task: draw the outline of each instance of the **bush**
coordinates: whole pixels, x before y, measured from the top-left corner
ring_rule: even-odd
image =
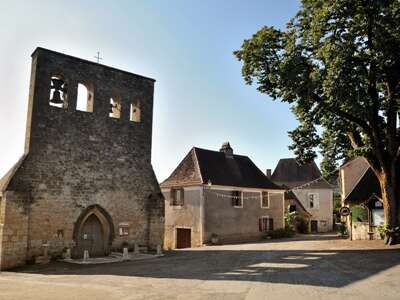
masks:
[[[267,233],[267,237],[270,237],[271,239],[288,238],[293,237],[294,235],[294,231],[287,229],[277,229],[275,230],[270,231]]]
[[[350,207],[352,214],[353,222],[357,221],[358,222],[368,222],[368,210],[365,208],[359,205],[355,205]]]
[[[299,218],[298,221],[297,226],[297,230],[299,233],[303,233],[304,234],[309,233],[309,222],[302,218]]]
[[[336,229],[337,233],[341,235],[342,236],[348,235],[347,234],[347,227],[345,223],[341,223],[336,225]]]
[[[285,228],[293,231],[295,227],[295,223],[296,223],[298,217],[298,213],[295,211],[290,212],[290,205],[289,205],[286,210],[284,216],[285,224]]]

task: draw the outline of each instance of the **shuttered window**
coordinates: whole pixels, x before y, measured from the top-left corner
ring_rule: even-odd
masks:
[[[319,198],[317,193],[309,193],[308,196],[308,200],[309,208],[314,209],[320,208],[319,207]]]
[[[184,189],[182,188],[174,188],[172,189],[171,190],[171,199],[170,204],[173,206],[183,206],[184,204]]]
[[[242,191],[233,191],[231,192],[232,202],[232,206],[239,208],[243,207]]]
[[[269,208],[269,192],[262,192],[261,199],[261,208]]]
[[[260,218],[259,219],[259,231],[262,232],[266,232],[272,230],[273,230],[273,218],[266,217],[262,217]]]

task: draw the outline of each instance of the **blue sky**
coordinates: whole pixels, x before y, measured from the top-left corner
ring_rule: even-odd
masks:
[[[23,152],[30,70],[30,55],[37,46],[92,60],[97,51],[101,52],[104,64],[156,79],[153,131],[152,162],[159,181],[165,179],[193,146],[217,150],[223,142],[230,141],[235,153],[247,155],[262,169],[274,168],[279,158],[294,156],[286,147],[291,143],[286,132],[296,127],[297,123],[286,104],[272,101],[268,96],[258,93],[255,87],[245,85],[240,72],[241,65],[231,53],[239,47],[244,39],[249,37],[265,24],[282,28],[297,11],[299,4],[297,0],[231,1],[160,1],[150,0],[134,1],[18,1],[0,0],[0,177],[17,161]]]

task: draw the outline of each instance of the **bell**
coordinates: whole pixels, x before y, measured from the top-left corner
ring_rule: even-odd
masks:
[[[62,100],[60,95],[60,91],[56,90],[55,90],[53,94],[53,96],[50,100],[51,103],[56,104],[63,104],[63,100]]]
[[[109,113],[113,114],[113,109],[116,107],[112,104],[110,104]]]
[[[56,89],[57,90],[62,90],[62,86],[64,85],[64,80],[57,78],[53,78],[51,79],[52,83],[52,88]]]

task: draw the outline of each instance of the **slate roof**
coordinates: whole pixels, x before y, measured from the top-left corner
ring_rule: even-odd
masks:
[[[379,182],[375,174],[370,167],[364,174],[358,183],[354,188],[344,200],[345,203],[360,203],[364,202],[369,199],[373,195],[377,195],[375,196],[381,197],[381,191]]]
[[[343,164],[340,168],[340,174],[341,188],[342,198],[347,198],[352,191],[360,181],[361,179],[370,167],[368,163],[365,158],[361,157],[357,157],[350,160]]]
[[[301,165],[297,162],[295,158],[283,158],[285,159],[280,159],[270,179],[275,183],[279,185],[283,185],[292,188],[299,187],[306,184],[305,188],[314,189],[312,188],[332,189],[332,187],[326,180],[321,177],[322,175],[320,171],[315,162],[309,163],[310,164]]]
[[[298,198],[293,191],[286,191],[284,195],[285,196],[285,200],[292,200],[296,201],[296,202],[299,206],[307,215],[312,216],[312,214],[306,209],[302,203]]]
[[[186,185],[207,184],[209,180],[214,185],[242,187],[266,189],[273,189],[282,190],[284,189],[270,181],[259,168],[253,163],[249,157],[240,155],[227,155],[223,152],[215,151],[193,147],[190,151],[178,166],[166,180],[161,183],[161,187],[182,186]]]

